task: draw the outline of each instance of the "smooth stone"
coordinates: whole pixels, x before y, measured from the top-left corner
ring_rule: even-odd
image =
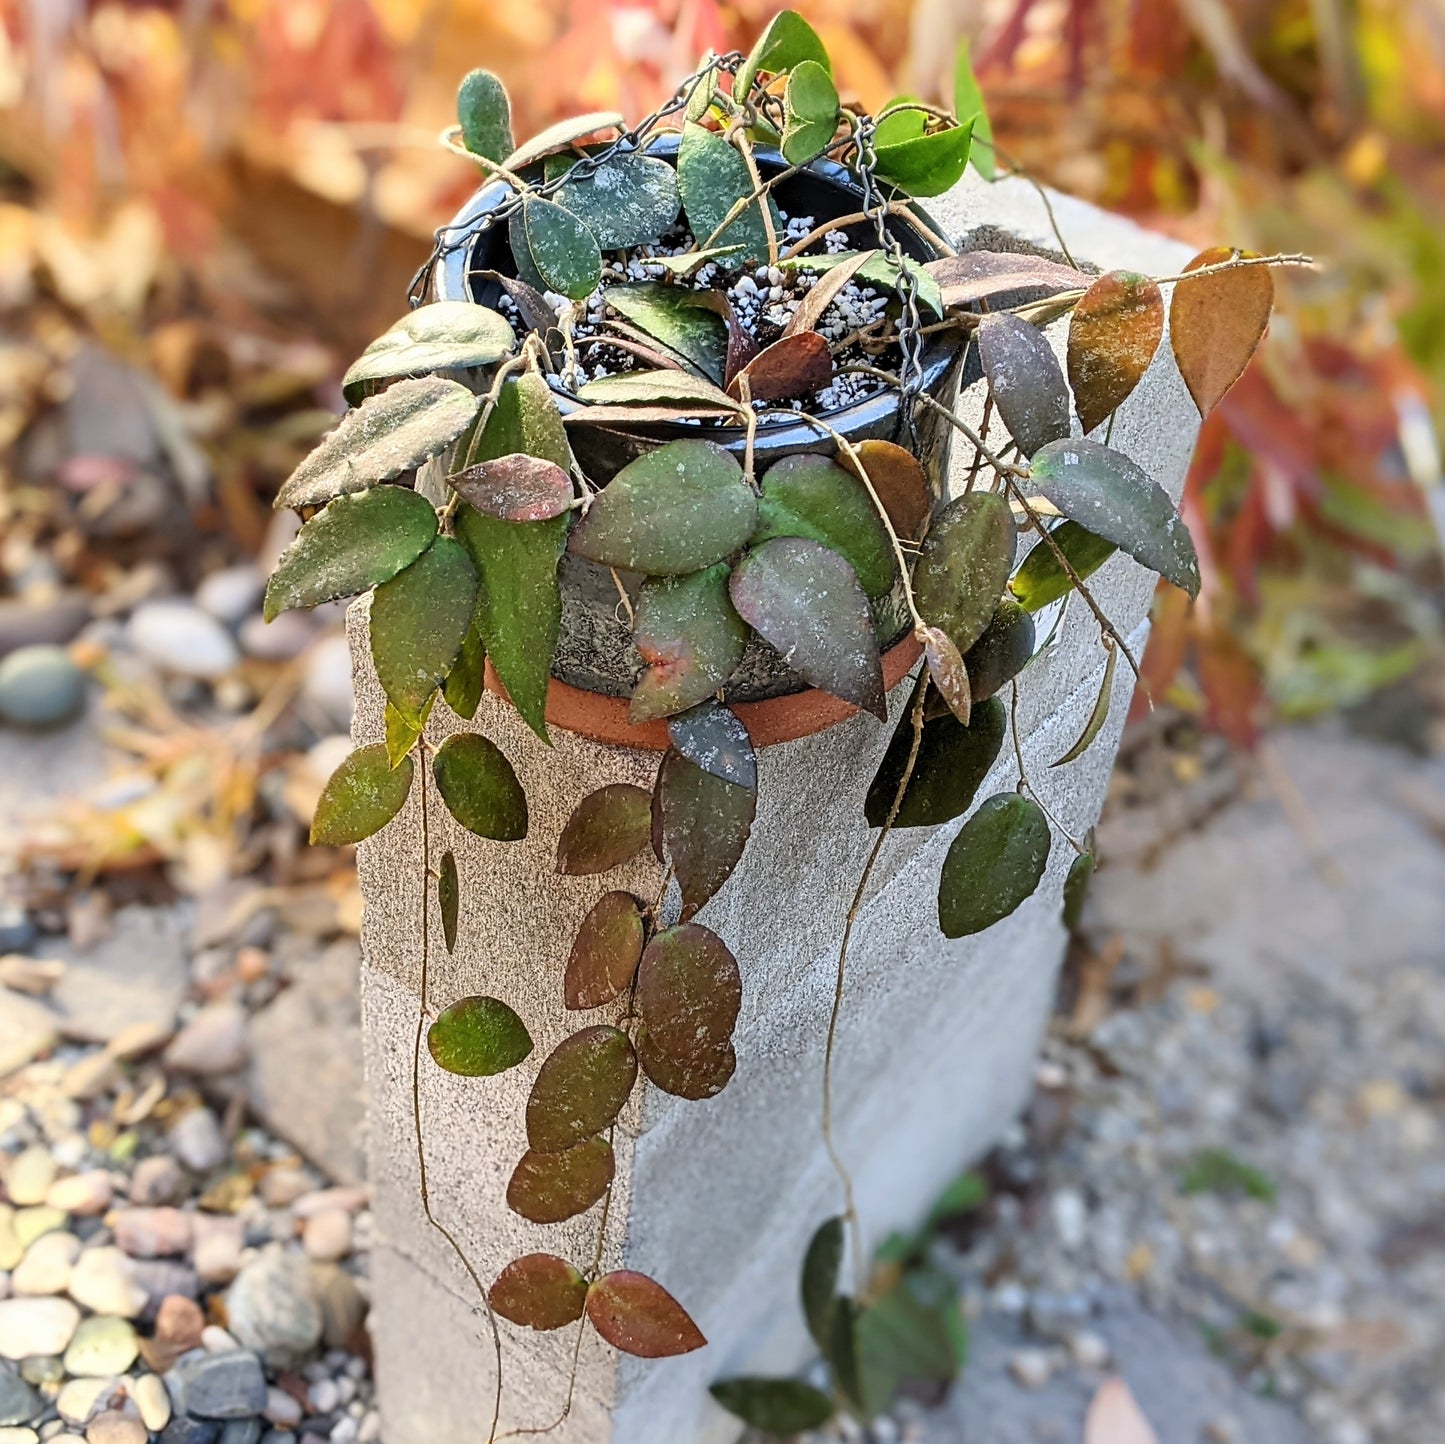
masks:
[[[193,1235],[192,1216],[173,1207],[129,1208],[114,1211],[108,1219],[118,1245],[127,1254],[134,1258],[150,1259],[183,1255],[190,1249]]]
[[[293,1212],[297,1218],[306,1219],[329,1210],[340,1210],[350,1213],[358,1211],[366,1205],[369,1199],[369,1190],[359,1186],[337,1186],[308,1192],[294,1201]]]
[[[118,1062],[106,1052],[100,1051],[88,1055],[70,1066],[62,1080],[61,1088],[66,1097],[78,1101],[92,1101],[117,1087],[122,1081],[124,1076]]]
[[[211,1076],[234,1072],[244,1064],[247,1054],[246,1032],[247,1014],[241,1005],[227,1001],[218,1001],[205,1006],[181,1029],[166,1048],[164,1058],[167,1065],[176,1070],[206,1076]]]
[[[229,1421],[222,1430],[218,1444],[258,1444],[263,1432],[264,1426],[259,1418],[250,1418]]]
[[[135,1328],[129,1321],[119,1317],[98,1315],[86,1319],[81,1323],[64,1355],[64,1362],[67,1372],[76,1377],[97,1377],[123,1374],[138,1357],[139,1345]]]
[[[267,1404],[267,1386],[260,1359],[254,1353],[244,1350],[233,1350],[222,1353],[197,1356],[177,1363],[169,1382],[179,1387],[174,1389],[188,1414],[208,1419],[239,1419],[259,1415]]]
[[[8,990],[0,990],[0,1079],[7,1077],[52,1048],[59,1039],[54,1014],[40,1003]]]
[[[102,1213],[109,1207],[113,1196],[113,1185],[109,1174],[103,1170],[92,1170],[55,1181],[45,1197],[47,1205],[72,1215],[90,1216]]]
[[[0,658],[22,647],[43,643],[60,645],[71,641],[84,626],[90,615],[90,598],[83,592],[68,591],[48,596],[46,600],[18,597],[0,600]]]
[[[198,1276],[188,1262],[171,1259],[147,1260],[133,1260],[134,1278],[146,1290],[153,1308],[157,1308],[168,1295],[178,1295],[194,1301],[199,1295],[200,1287]]]
[[[106,1050],[111,1057],[121,1062],[132,1062],[137,1061],[157,1051],[167,1043],[174,1034],[172,1023],[155,1020],[139,1020],[124,1026],[111,1037]]]
[[[129,641],[139,654],[163,672],[200,680],[215,680],[232,671],[239,661],[239,653],[231,636],[215,617],[186,601],[161,600],[144,603],[133,613],[128,626]]]
[[[221,1431],[221,1425],[211,1420],[193,1419],[185,1415],[175,1415],[159,1435],[158,1444],[216,1444]]]
[[[260,613],[249,616],[241,623],[237,636],[242,649],[248,656],[264,661],[287,661],[301,655],[316,639],[317,629],[315,622],[303,614],[292,611],[283,613],[268,623]]]
[[[0,1425],[9,1426],[25,1424],[40,1415],[45,1407],[44,1401],[34,1388],[16,1374],[7,1369],[0,1369]]]
[[[141,1160],[136,1166],[130,1181],[130,1195],[133,1205],[154,1206],[173,1202],[180,1194],[184,1184],[184,1177],[178,1163],[169,1154],[157,1154]]]
[[[208,1353],[222,1353],[240,1349],[241,1345],[227,1330],[217,1325],[208,1325],[201,1333],[201,1347]]]
[[[71,1381],[61,1389],[56,1400],[56,1407],[62,1419],[69,1424],[83,1426],[103,1405],[108,1404],[120,1386],[117,1378],[86,1378]]]
[[[274,1425],[287,1427],[299,1424],[303,1416],[302,1404],[285,1390],[273,1386],[268,1388],[267,1401],[263,1414],[267,1421]]]
[[[313,646],[308,655],[301,699],[321,712],[325,720],[340,730],[349,730],[354,709],[354,694],[349,646],[344,635],[338,634],[322,638]]]
[[[269,1208],[284,1208],[295,1204],[298,1200],[312,1192],[312,1183],[309,1175],[300,1169],[282,1165],[271,1169],[262,1177],[258,1189],[262,1200]]]
[[[173,1293],[163,1299],[156,1315],[154,1337],[146,1342],[144,1350],[148,1363],[159,1372],[167,1372],[182,1355],[199,1348],[205,1327],[204,1314],[192,1299]]]
[[[0,1444],[37,1444],[41,1436],[33,1429],[25,1427],[0,1427]],[[75,1436],[59,1436],[63,1438]]]
[[[19,1206],[40,1204],[44,1202],[48,1191],[58,1172],[58,1166],[47,1148],[33,1144],[14,1157],[4,1174],[5,1190],[12,1204]]]
[[[137,1282],[132,1261],[122,1249],[111,1245],[88,1249],[77,1259],[70,1273],[67,1290],[71,1298],[94,1313],[133,1319],[142,1313],[149,1299],[146,1290]]]
[[[67,1220],[65,1213],[45,1205],[35,1205],[16,1210],[13,1221],[14,1232],[23,1247],[27,1248],[44,1235],[64,1227]]]
[[[101,1414],[91,1421],[87,1428],[85,1437],[88,1444],[147,1444],[150,1432],[140,1420],[112,1410]]]
[[[264,1433],[261,1440],[261,1444],[296,1444],[297,1436],[293,1431],[272,1429]]]
[[[324,1321],[322,1307],[316,1295],[306,1261],[295,1255],[273,1250],[246,1266],[231,1286],[226,1299],[231,1333],[246,1347],[260,1352],[270,1364],[285,1368],[311,1351],[321,1339]]]
[[[337,1264],[313,1263],[310,1268],[312,1287],[320,1305],[323,1320],[322,1341],[329,1348],[346,1348],[365,1320],[368,1305],[352,1277]]]
[[[51,645],[35,645],[18,649],[0,661],[0,721],[29,730],[44,730],[61,726],[76,718],[85,707],[85,675],[63,648]]]
[[[81,1251],[81,1241],[73,1235],[65,1232],[54,1232],[43,1236],[30,1246],[22,1262],[12,1271],[11,1286],[14,1294],[21,1296],[46,1296],[65,1292],[74,1265]]]
[[[193,1172],[206,1173],[224,1161],[227,1155],[226,1143],[216,1116],[208,1107],[197,1107],[184,1112],[169,1129],[168,1138],[172,1150],[180,1161]]]
[[[303,1247],[311,1258],[320,1262],[335,1262],[349,1254],[352,1243],[352,1226],[350,1214],[340,1209],[324,1209],[306,1220],[302,1235]]]
[[[24,1256],[25,1248],[17,1236],[14,1223],[15,1211],[9,1205],[0,1203],[0,1271],[12,1270]]]
[[[159,1431],[165,1427],[172,1415],[172,1402],[160,1376],[153,1373],[146,1373],[133,1380],[128,1389],[144,1424],[150,1431]]]
[[[10,953],[0,958],[0,984],[7,988],[34,996],[43,996],[49,993],[63,974],[64,966],[60,961],[30,958],[18,953]]]
[[[224,1284],[231,1282],[239,1272],[245,1239],[244,1224],[240,1218],[232,1215],[197,1213],[194,1217],[194,1242],[192,1261],[199,1278],[205,1283]]]
[[[33,1356],[20,1361],[19,1370],[21,1377],[27,1382],[44,1391],[49,1386],[58,1386],[66,1379],[62,1359],[52,1356]]]
[[[195,602],[206,613],[228,626],[236,626],[258,605],[264,592],[266,579],[260,568],[250,563],[243,563],[215,571],[204,578],[195,591]]]
[[[17,1360],[33,1356],[63,1355],[77,1331],[81,1318],[79,1309],[68,1299],[46,1298],[14,1298],[0,1302],[0,1357]]]

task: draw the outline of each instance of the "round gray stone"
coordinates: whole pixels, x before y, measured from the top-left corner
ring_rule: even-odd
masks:
[[[22,647],[0,662],[0,719],[14,726],[34,730],[44,730],[60,726],[74,719],[83,710],[85,701],[85,676],[62,648],[49,645]]]
[[[260,1360],[256,1354],[243,1350],[231,1350],[223,1353],[193,1356],[177,1364],[167,1379],[180,1412],[208,1420],[246,1419],[260,1414],[267,1403],[267,1386]]]
[[[45,1405],[39,1394],[17,1374],[6,1368],[0,1368],[0,1426],[17,1426],[27,1424],[43,1412]]]

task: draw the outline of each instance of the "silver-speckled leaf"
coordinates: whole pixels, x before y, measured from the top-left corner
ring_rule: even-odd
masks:
[[[966,655],[990,622],[1012,569],[1017,546],[1017,528],[1007,502],[997,493],[975,492],[955,499],[935,518],[923,542],[912,578],[916,602],[926,622],[945,631],[960,653]]]
[[[373,383],[456,368],[465,369],[491,365],[514,352],[516,340],[510,323],[496,311],[469,301],[438,301],[415,308],[369,344],[343,377],[343,395],[355,405]]]
[[[1047,338],[1039,330],[1017,316],[1001,313],[985,316],[976,330],[976,344],[999,416],[1025,456],[1031,456],[1047,443],[1069,436],[1071,408],[1066,380]]]
[[[959,832],[945,857],[940,876],[938,901],[940,929],[951,940],[982,931],[1009,915],[1036,890],[1047,863],[1051,841],[1049,823],[1036,802],[1018,793],[1003,793],[987,799]]]

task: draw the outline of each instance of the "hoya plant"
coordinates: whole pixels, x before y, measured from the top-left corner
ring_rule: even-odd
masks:
[[[501,1364],[501,1329],[591,1328],[616,1349],[651,1359],[701,1348],[706,1340],[667,1280],[600,1267],[619,1115],[644,1083],[700,1105],[729,1085],[745,968],[697,914],[729,879],[748,845],[759,790],[754,741],[732,701],[760,656],[793,688],[813,687],[887,724],[886,656],[900,677],[922,659],[865,802],[877,852],[892,828],[937,828],[972,812],[947,851],[937,885],[937,928],[950,940],[989,930],[1035,893],[1056,845],[1073,851],[1068,897],[1087,883],[1091,853],[1048,814],[1026,772],[1015,718],[1019,678],[1036,654],[1035,617],[1077,599],[1093,615],[1107,662],[1096,708],[1058,767],[1087,752],[1108,719],[1117,660],[1136,661],[1088,587],[1088,577],[1120,550],[1193,596],[1200,572],[1188,531],[1161,487],[1108,441],[1113,418],[1152,362],[1165,331],[1195,402],[1207,413],[1244,369],[1271,314],[1271,259],[1211,249],[1176,277],[1090,273],[1025,255],[954,251],[915,202],[958,183],[970,159],[991,176],[994,155],[966,54],[959,59],[956,113],[904,98],[869,116],[840,96],[821,40],[797,14],[779,13],[749,54],[711,56],[658,113],[629,128],[618,114],[587,114],[516,145],[504,87],[483,69],[466,76],[449,144],[478,164],[484,185],[462,223],[443,229],[405,317],[367,347],[343,378],[350,411],[279,492],[304,523],[269,580],[266,615],[369,593],[370,656],[386,699],[384,740],[355,750],[325,785],[311,835],[317,844],[355,844],[379,832],[416,793],[423,837],[422,999],[413,1065],[487,1078],[525,1063],[534,1047],[526,1021],[504,997],[451,997],[431,1016],[428,913],[435,906],[447,950],[456,946],[464,879],[450,850],[431,855],[434,797],[460,828],[501,845],[529,834],[528,801],[509,757],[473,723],[486,689],[501,694],[545,743],[569,567],[610,573],[627,626],[631,724],[666,736],[653,786],[617,781],[579,798],[555,845],[559,873],[600,878],[651,847],[664,874],[651,899],[604,883],[557,972],[557,990],[579,1025],[536,1069],[506,1200],[521,1217],[545,1226],[598,1209],[598,1245],[592,1259],[532,1252],[484,1281],[431,1208],[420,1111],[416,1123],[424,1206],[482,1290]],[[839,1385],[833,1397],[796,1382],[728,1380],[716,1397],[752,1424],[784,1433],[844,1408],[866,1416],[886,1406],[897,1378],[876,1356],[910,1319],[942,1354],[957,1320],[915,1267],[840,1293],[845,1226],[858,1226],[842,1167],[845,1211],[820,1229],[804,1273],[807,1319]],[[950,382],[971,350],[988,392],[981,429],[957,411]],[[967,446],[967,482],[947,495],[929,428]],[[974,802],[1010,736],[1019,768],[1016,788]],[[468,298],[431,299],[436,273],[459,260]],[[1069,317],[1064,366],[1040,327]],[[438,746],[425,733],[438,706],[455,716]]]

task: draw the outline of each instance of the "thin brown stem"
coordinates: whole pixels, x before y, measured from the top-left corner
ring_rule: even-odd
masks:
[[[744,129],[735,122],[729,129],[728,138],[742,156],[747,167],[755,191],[761,191],[763,184],[750,141]],[[776,266],[779,259],[778,240],[773,222],[771,206],[760,202],[759,211],[766,234],[769,266]]]
[[[1051,824],[1079,855],[1087,850],[1063,825],[1040,796],[1029,777],[1023,755],[1017,717],[1019,694],[1017,679],[1011,681],[1010,727],[1017,766],[1020,774],[1019,787],[1029,795]]]
[[[783,252],[781,259],[786,260],[797,257],[829,232],[874,220],[874,213],[860,211],[831,219],[815,227]],[[886,213],[905,217],[921,236],[946,256],[957,255],[956,249],[917,216],[906,202],[894,200],[886,205]]]

